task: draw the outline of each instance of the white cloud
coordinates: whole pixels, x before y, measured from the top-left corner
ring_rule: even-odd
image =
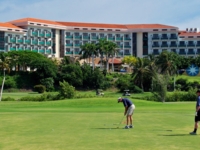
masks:
[[[128,24],[141,23],[158,23],[172,25],[177,26],[183,28],[190,26],[198,26],[200,21],[198,15],[200,14],[200,10],[198,7],[200,4],[200,0],[194,0],[190,1],[186,0],[36,0],[32,1],[26,0],[5,0],[0,2],[0,17],[2,22],[26,17],[32,17],[44,19],[64,21],[89,22],[114,23]]]

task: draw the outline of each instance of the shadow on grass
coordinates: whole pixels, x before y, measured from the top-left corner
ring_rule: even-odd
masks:
[[[193,136],[195,135],[185,134],[172,134],[168,135],[157,135],[160,136]]]
[[[105,130],[112,129],[125,129],[123,128],[112,128],[114,127],[110,128],[106,127],[108,128],[91,128],[94,129],[107,129]]]

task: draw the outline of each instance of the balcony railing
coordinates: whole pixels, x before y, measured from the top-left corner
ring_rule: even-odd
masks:
[[[153,51],[154,56],[155,55],[159,55],[159,51]]]
[[[131,48],[131,46],[129,45],[125,45],[124,48]]]
[[[116,37],[116,40],[119,41],[123,40],[124,39],[120,37]]]
[[[89,40],[91,38],[88,36],[83,36],[83,39]]]
[[[161,47],[168,47],[168,44],[162,44]]]
[[[170,36],[171,41],[173,39],[178,39],[178,37],[176,36]]]
[[[46,35],[44,33],[40,33],[39,36],[40,37],[44,37]]]
[[[194,47],[196,45],[194,44],[188,44],[187,47]]]
[[[92,40],[97,40],[99,38],[96,36],[92,36]]]
[[[156,36],[154,36],[153,35],[152,40],[159,40],[160,38]]]
[[[47,49],[49,50],[46,50],[47,55],[48,54],[51,54],[51,50]]]
[[[186,52],[184,51],[179,51],[179,54],[186,54]]]
[[[79,55],[80,52],[75,51],[77,52],[74,53]]]
[[[11,38],[10,41],[10,42],[15,43],[16,43],[16,39],[15,38]]]
[[[70,36],[66,36],[67,39],[72,39],[73,37],[71,34]]]
[[[160,46],[156,44],[157,45],[152,45],[152,47],[160,47]]]
[[[124,40],[131,40],[131,38],[127,37],[125,37]]]
[[[15,51],[17,49],[12,47],[11,46],[10,51]]]
[[[34,36],[38,36],[38,32],[32,32],[33,37]]]
[[[39,52],[40,53],[45,53],[45,50],[44,49],[40,49]]]
[[[114,38],[113,37],[109,37],[108,40],[113,41],[114,41]]]
[[[170,47],[177,47],[177,44],[171,44]]]
[[[16,49],[19,51],[23,51],[25,49],[21,48]]]
[[[51,34],[50,33],[46,33],[46,37],[51,37]]]
[[[186,44],[179,44],[179,47],[186,47]]]
[[[34,49],[32,49],[32,52],[38,52],[38,50]]]
[[[46,45],[51,46],[51,42],[46,42]]]
[[[195,54],[195,52],[193,51],[188,51],[187,55],[188,54]]]
[[[40,43],[39,41],[39,45],[45,45],[45,42],[41,41]]]
[[[75,44],[75,47],[80,47],[82,45],[80,44]]]
[[[168,37],[161,37],[161,40],[168,40]]]
[[[124,53],[124,55],[132,55],[129,53]]]
[[[38,41],[37,40],[33,40],[32,43],[32,44],[37,45],[38,45]]]
[[[67,43],[66,46],[73,46],[73,44],[71,43]]]
[[[75,39],[81,39],[83,37],[79,36],[75,36]]]
[[[69,52],[65,52],[65,54],[73,54],[73,52],[71,51]]]
[[[27,44],[30,44],[31,42],[31,40],[25,40],[26,45]]]

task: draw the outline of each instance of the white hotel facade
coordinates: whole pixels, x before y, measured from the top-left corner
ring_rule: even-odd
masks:
[[[165,50],[174,52],[180,55],[187,56],[196,56],[200,54],[200,33],[198,28],[189,28],[184,31],[180,31],[178,27],[171,26],[159,24],[129,24],[125,25],[121,24],[111,24],[89,23],[68,22],[64,22],[45,20],[33,18],[24,18],[16,20],[3,23],[4,22],[0,23],[0,52],[17,51],[29,50],[58,58],[61,58],[65,56],[78,57],[81,50],[80,45],[87,43],[97,43],[99,39],[105,38],[110,41],[115,42],[119,47],[118,52],[115,57],[122,57],[126,56],[131,55],[138,57],[144,57],[149,54],[157,55]]]

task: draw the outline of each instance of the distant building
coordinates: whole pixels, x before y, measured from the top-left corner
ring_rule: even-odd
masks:
[[[180,55],[189,56],[195,56],[200,54],[200,33],[198,28],[188,28],[184,31],[179,31],[178,27],[171,26],[159,24],[130,24],[126,25],[122,24],[113,24],[93,23],[63,22],[46,20],[31,18],[25,18],[4,23],[0,23],[0,51],[4,52],[13,51],[17,51],[28,50],[44,54],[51,57],[61,58],[65,56],[79,57],[79,53],[81,49],[80,46],[88,42],[91,43],[97,43],[99,39],[103,39],[104,38],[110,41],[115,42],[119,47],[118,52],[115,57],[122,57],[126,56],[131,55],[138,57],[144,57],[149,54],[159,55],[158,54],[165,50],[174,52]]]

